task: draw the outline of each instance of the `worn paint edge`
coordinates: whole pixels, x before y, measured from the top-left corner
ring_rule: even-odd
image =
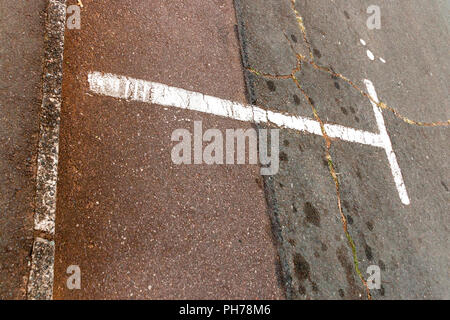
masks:
[[[323,134],[319,122],[310,118],[270,111],[253,105],[247,105],[179,88],[168,86],[164,84],[131,78],[124,76],[98,72],[89,72],[88,79],[90,90],[94,93],[121,99],[137,101],[164,106],[190,110],[257,124],[264,123],[272,124],[278,127],[319,135]],[[380,148],[384,148],[384,143],[380,134],[328,123],[324,125],[328,137],[362,144]]]

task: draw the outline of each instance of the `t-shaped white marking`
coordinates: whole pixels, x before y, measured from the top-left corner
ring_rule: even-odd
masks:
[[[131,100],[201,112],[248,122],[259,123],[272,123],[279,127],[310,133],[322,136],[322,130],[319,122],[311,118],[290,115],[263,109],[256,106],[242,104],[162,84],[123,76],[98,72],[91,72],[88,76],[91,91],[98,94],[122,99]],[[397,189],[401,200],[403,204],[409,205],[410,201],[406,190],[401,171],[392,148],[391,141],[387,132],[381,111],[377,105],[372,102],[376,120],[380,133],[369,132],[334,124],[324,124],[325,131],[330,138],[336,138],[346,141],[359,143],[385,149]],[[364,80],[369,94],[378,102],[377,94],[371,81]]]

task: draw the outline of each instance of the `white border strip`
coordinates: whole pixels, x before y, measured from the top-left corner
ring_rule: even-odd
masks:
[[[55,231],[55,220],[58,165],[60,118],[60,112],[62,100],[61,94],[62,88],[62,69],[64,45],[64,37],[66,17],[66,0],[48,0],[45,27],[44,59],[42,89],[42,103],[40,113],[40,136],[38,146],[36,186],[36,197],[34,223],[34,229],[41,232],[47,238],[52,239]],[[55,246],[54,241],[36,237],[33,246],[31,267],[27,289],[27,298],[32,300],[41,299],[50,300],[53,296],[54,258]]]
[[[322,136],[321,126],[318,121],[305,117],[289,115],[268,110],[255,106],[242,104],[158,83],[113,74],[97,72],[92,72],[87,75],[91,91],[98,94],[127,100],[131,100],[201,112],[248,122],[259,123],[272,123],[279,127],[296,130]],[[375,115],[380,134],[379,134],[333,124],[324,124],[325,131],[329,137],[385,149],[398,192],[401,200],[406,206],[410,203],[403,180],[384,122],[381,111],[373,102]],[[376,92],[370,80],[365,80],[370,95],[376,98]]]
[[[47,11],[45,52],[42,89],[43,91],[42,104],[40,114],[40,138],[38,148],[37,175],[37,187],[35,221],[35,229],[53,235],[55,227],[56,195],[57,189],[58,162],[59,142],[60,111],[62,100],[61,94],[62,88],[62,66],[64,46],[64,38],[66,10],[65,0],[49,0]]]
[[[27,298],[30,300],[51,300],[53,296],[54,263],[55,246],[54,241],[52,241],[37,237],[33,244],[32,259],[32,263],[29,277],[28,290],[28,294]]]

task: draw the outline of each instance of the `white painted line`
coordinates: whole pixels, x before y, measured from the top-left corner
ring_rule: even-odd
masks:
[[[366,46],[366,42],[362,39],[360,39],[360,43],[364,46]]]
[[[256,106],[246,105],[174,87],[170,87],[163,84],[130,78],[116,75],[97,72],[92,72],[88,76],[91,91],[98,94],[118,98],[138,101],[201,112],[248,122],[259,123],[273,123],[279,127],[306,132],[318,135],[322,135],[320,124],[315,120],[305,117],[289,115],[268,110],[268,111]],[[381,148],[385,145],[378,134],[333,124],[325,124],[325,129],[329,137]]]
[[[369,59],[373,61],[375,58],[374,54],[369,50],[367,50],[367,55],[369,58]]]
[[[255,106],[238,103],[158,83],[111,74],[98,72],[92,72],[87,76],[91,91],[98,94],[122,99],[138,101],[164,106],[196,111],[253,123],[272,123],[279,127],[296,130],[322,136],[321,126],[318,121],[305,117],[289,115],[268,110]],[[401,199],[404,204],[410,204],[403,181],[390,140],[385,127],[381,112],[375,104],[374,110],[380,134],[369,132],[334,124],[324,124],[325,131],[329,137],[385,149],[387,154],[396,185]],[[368,86],[369,93],[376,96],[373,86]]]
[[[410,204],[410,200],[405,186],[400,167],[399,167],[396,156],[393,150],[391,141],[387,131],[382,113],[382,110],[378,107],[376,103],[379,103],[378,97],[373,84],[370,80],[363,80],[366,86],[369,94],[376,102],[371,101],[373,108],[376,120],[384,146],[390,166],[393,177],[401,200],[403,204],[408,205]]]
[[[381,57],[379,58],[382,63],[386,63],[386,60]]]

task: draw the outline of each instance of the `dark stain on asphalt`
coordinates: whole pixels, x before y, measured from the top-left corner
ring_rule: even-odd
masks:
[[[322,242],[321,243],[321,250],[325,252],[326,250],[327,252],[328,248],[326,244]]]
[[[355,114],[356,110],[355,111],[354,107],[350,106],[349,108],[352,113]]]
[[[309,264],[301,254],[297,253],[296,253],[293,260],[294,265],[295,269],[295,273],[298,280],[302,282],[310,277],[310,266]]]
[[[355,121],[359,123],[360,121],[359,117],[355,116]]]
[[[368,221],[367,223],[366,221],[366,225],[369,231],[373,231],[374,227],[373,223],[372,221]]]
[[[366,257],[369,261],[372,261],[373,259],[373,253],[372,249],[368,244],[365,238],[365,236],[364,234],[360,234],[361,238],[363,244],[364,250]]]
[[[442,181],[441,182],[441,183],[445,190],[448,192],[449,190],[446,184]]]
[[[345,293],[343,289],[339,289],[338,293],[339,291],[339,295],[342,299],[343,297],[344,299]]]
[[[314,226],[320,227],[320,215],[318,211],[310,202],[306,202],[304,206],[304,212],[306,216],[306,221],[311,224],[316,225]]]
[[[293,209],[293,212],[295,213],[299,212],[298,211],[296,207],[295,204],[292,205]]]
[[[350,261],[347,255],[348,255],[347,251],[344,246],[340,246],[336,251],[336,255],[339,261],[345,272],[348,285],[350,292],[349,291],[350,298],[355,299],[359,298],[359,294],[362,294],[362,292],[357,286],[357,284],[354,277],[354,272],[353,265]]]
[[[319,289],[316,283],[315,282],[311,282],[312,287],[312,291],[315,293],[318,293],[319,291]]]
[[[357,205],[358,204],[353,203],[352,207],[350,207],[350,205],[348,201],[347,200],[343,200],[342,203],[343,206],[346,211],[350,213],[354,213],[352,214],[355,215],[359,217],[359,209]]]
[[[364,247],[364,251],[366,254],[367,259],[370,261],[374,260],[373,259],[372,249],[367,243]]]
[[[314,56],[315,56],[320,59],[322,56],[321,52],[317,49],[313,49],[313,52]]]
[[[350,16],[348,12],[346,11],[344,11],[344,14],[347,19],[350,19]]]
[[[300,105],[300,99],[295,93],[293,96],[294,102],[296,105]]]
[[[288,157],[286,153],[284,152],[280,152],[280,153],[279,157],[280,161],[288,162]]]
[[[304,286],[303,285],[299,285],[298,290],[298,291],[300,295],[304,295],[306,294],[306,290]]]
[[[371,261],[373,260],[373,256],[372,249],[367,243],[364,243],[364,246],[365,254],[368,260]]]
[[[340,86],[338,82],[334,82],[334,85],[336,89],[340,90]]]
[[[290,143],[289,142],[288,140],[284,140],[283,142],[284,146],[288,147]]]
[[[274,82],[270,80],[269,80],[267,81],[266,82],[267,86],[270,91],[274,92],[276,91],[276,87]]]
[[[384,261],[380,259],[378,262],[378,265],[383,272],[384,270],[385,272],[386,268]]]
[[[350,225],[353,225],[354,221],[351,215],[347,215],[347,220]]]
[[[341,110],[344,115],[348,115],[348,111],[345,109],[347,108],[341,107]]]
[[[291,38],[294,43],[298,43],[296,42],[298,41],[296,36],[293,34],[292,33]]]
[[[360,172],[360,168],[357,168],[356,170],[356,174],[359,179],[362,180],[362,177]]]

